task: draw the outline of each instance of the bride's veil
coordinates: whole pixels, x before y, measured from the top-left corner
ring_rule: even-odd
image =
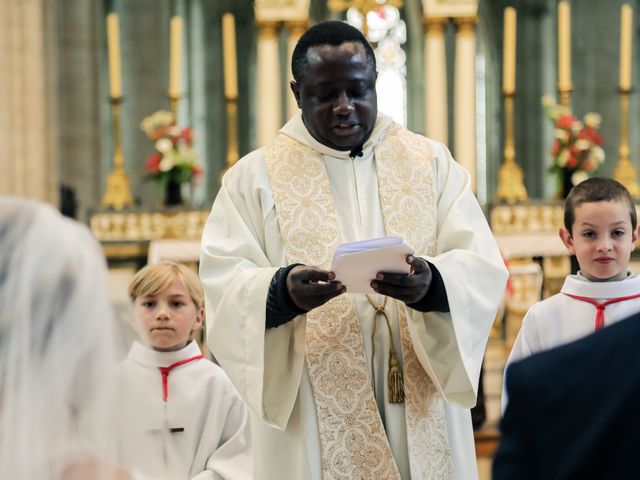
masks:
[[[105,262],[98,243],[85,226],[63,217],[54,209],[41,203],[10,197],[0,197],[0,479],[53,479],[68,462],[86,456],[99,458],[110,450],[112,437],[108,432],[110,419],[106,409],[109,397],[106,392],[110,370],[116,359],[115,323],[107,295]]]

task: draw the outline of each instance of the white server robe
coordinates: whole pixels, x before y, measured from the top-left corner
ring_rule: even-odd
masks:
[[[550,349],[578,339],[594,332],[597,309],[590,303],[569,297],[566,293],[593,299],[599,302],[621,297],[640,294],[640,277],[634,276],[618,281],[606,282],[592,282],[576,275],[570,275],[566,279],[559,293],[531,306],[524,318],[507,363],[507,367],[511,363],[541,351]],[[640,311],[640,297],[607,305],[604,310],[605,320],[604,326],[607,326]]]
[[[170,372],[167,380],[168,394],[166,403],[163,399],[162,377],[159,368],[202,354],[196,342],[192,340],[185,348],[172,352],[158,352],[135,342],[127,357],[118,367],[116,377],[118,420],[117,418],[118,461],[132,472],[137,480],[184,480],[188,479],[207,480],[248,480],[252,478],[251,444],[248,412],[244,403],[222,369],[207,359],[199,359],[177,367]],[[172,433],[170,429],[184,429]]]

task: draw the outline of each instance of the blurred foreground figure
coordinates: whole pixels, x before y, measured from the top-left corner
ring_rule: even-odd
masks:
[[[502,438],[494,461],[493,480],[567,480],[571,479],[588,480],[640,478],[638,471],[638,446],[640,442],[640,364],[637,360],[640,335],[640,313],[575,342],[538,354],[511,365],[507,370],[506,387],[509,400],[501,425]]]
[[[124,471],[107,465],[104,459],[113,446],[108,443],[113,437],[107,434],[110,420],[106,412],[108,397],[106,393],[107,378],[115,360],[115,325],[106,289],[106,266],[99,246],[86,227],[63,217],[51,207],[37,202],[10,197],[0,197],[0,478],[33,480],[130,479]]]

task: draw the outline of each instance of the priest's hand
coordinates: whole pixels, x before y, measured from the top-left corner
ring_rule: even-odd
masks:
[[[371,281],[371,286],[377,293],[401,300],[406,304],[412,304],[421,300],[427,293],[432,281],[432,271],[428,264],[424,259],[411,255],[407,255],[406,262],[411,265],[410,273],[406,274],[402,273],[383,272],[379,272],[374,280]]]
[[[303,265],[298,265],[291,270],[288,275],[286,281],[287,289],[291,299],[297,307],[307,312],[322,305],[333,298],[345,292],[346,288],[339,281],[335,281],[335,274],[315,267],[311,267]]]

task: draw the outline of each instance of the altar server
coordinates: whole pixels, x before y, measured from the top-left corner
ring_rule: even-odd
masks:
[[[640,311],[640,278],[629,271],[630,253],[635,249],[638,236],[637,218],[635,205],[628,190],[615,180],[607,178],[591,178],[572,188],[565,202],[564,227],[558,232],[569,253],[576,256],[580,268],[576,275],[568,275],[559,293],[533,305],[527,313],[508,360],[507,367],[513,362],[543,350],[547,350],[587,335]],[[507,399],[503,394],[503,407]]]
[[[475,403],[480,366],[488,335],[506,283],[506,271],[495,242],[472,191],[468,174],[454,161],[445,146],[411,132],[377,112],[375,54],[360,31],[342,22],[322,22],[310,28],[299,40],[292,58],[292,90],[303,113],[292,118],[268,147],[250,153],[227,172],[203,234],[200,272],[207,298],[209,341],[212,351],[251,408],[256,479],[471,479],[477,477],[470,409]],[[370,295],[350,293],[328,269],[338,243],[387,235],[402,236],[416,252],[406,259],[410,274],[376,273]]]
[[[197,274],[184,265],[166,261],[146,266],[135,275],[128,290],[133,303],[135,327],[142,339],[142,343],[135,342],[126,360],[120,364],[117,374],[119,393],[118,411],[119,459],[139,478],[158,480],[208,479],[213,480],[247,480],[253,478],[247,408],[221,368],[205,358],[191,334],[202,326],[204,316],[203,295]]]

